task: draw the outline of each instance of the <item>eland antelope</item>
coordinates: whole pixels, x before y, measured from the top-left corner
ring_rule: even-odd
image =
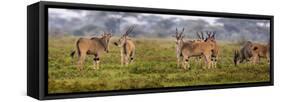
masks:
[[[212,44],[210,45],[214,45],[214,49],[212,50],[211,61],[212,62],[211,65],[214,69],[215,68],[217,67],[217,63],[219,52],[219,47],[215,39],[215,32],[206,32],[207,36],[205,39],[204,34],[203,32],[198,32],[196,33],[198,38],[199,39],[193,40],[191,41],[195,43],[202,42],[207,42]],[[197,61],[200,62],[201,62],[201,57],[202,56],[198,57]]]
[[[255,63],[259,62],[260,58],[266,58],[269,64],[270,58],[270,46],[268,43],[267,45],[256,43],[252,43],[251,41],[247,41],[242,47],[240,50],[239,52],[239,50],[235,50],[234,53],[234,64],[236,65],[240,63],[243,63],[245,61],[250,61],[252,63],[257,64]]]
[[[109,52],[108,48],[110,39],[112,36],[112,34],[110,33],[105,33],[100,37],[93,37],[89,39],[90,38],[79,38],[76,43],[76,50],[72,51],[71,56],[72,57],[74,56],[75,52],[77,52],[78,58],[78,67],[76,67],[80,70],[82,70],[84,61],[86,57],[86,55],[94,55],[93,62],[93,69],[99,69],[100,57],[101,53],[105,52],[107,53]]]
[[[203,42],[198,42],[194,43],[193,41],[188,41],[184,42],[183,38],[185,37],[182,35],[184,31],[184,28],[181,33],[178,33],[178,30],[176,29],[176,48],[178,62],[178,66],[180,62],[182,63],[182,67],[187,70],[186,65],[189,69],[190,68],[189,59],[191,57],[200,57],[202,56],[205,60],[208,69],[211,68],[211,58],[213,50],[215,45],[212,42],[211,44],[211,40],[207,40]]]
[[[217,67],[217,62],[219,55],[219,47],[216,41],[215,36],[216,33],[214,32],[207,32],[207,39],[206,37],[205,42],[208,42],[212,44],[210,45],[215,45],[212,47],[214,47],[212,51],[211,59],[212,63],[212,67],[215,68]]]
[[[132,27],[129,27],[125,33],[117,40],[119,41],[114,42],[115,45],[119,47],[120,47],[121,61],[121,65],[124,65],[125,63],[126,66],[131,63],[133,62],[135,55],[135,45],[133,41],[131,41],[133,40],[129,38],[128,34],[131,33],[134,28],[134,26],[130,26]]]

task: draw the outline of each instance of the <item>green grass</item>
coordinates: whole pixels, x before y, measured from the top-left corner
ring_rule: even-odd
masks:
[[[80,72],[76,69],[77,57],[76,55],[73,59],[70,57],[70,53],[75,47],[75,41],[78,39],[74,37],[69,37],[57,38],[49,37],[49,53],[48,59],[49,63],[48,76],[48,93],[61,93],[78,92],[99,91],[144,88],[157,88],[166,87],[189,86],[199,85],[222,84],[240,83],[259,82],[269,81],[269,65],[263,60],[258,64],[254,65],[246,63],[235,67],[232,60],[233,56],[233,49],[238,48],[238,44],[223,43],[219,43],[221,50],[220,49],[221,54],[218,63],[218,67],[215,69],[203,69],[204,62],[196,62],[194,58],[191,61],[191,70],[184,70],[176,67],[176,61],[175,44],[173,39],[134,39],[137,48],[135,62],[131,65],[124,67],[120,66],[120,50],[111,43],[110,45],[110,53],[103,53],[100,58],[101,60],[100,69],[96,70],[92,70],[93,56],[87,56],[83,70]],[[117,39],[112,38],[111,42],[115,41]]]

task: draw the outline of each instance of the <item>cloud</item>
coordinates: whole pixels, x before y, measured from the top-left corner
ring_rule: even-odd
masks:
[[[69,20],[73,18],[79,18],[83,17],[87,15],[87,12],[83,10],[79,10],[78,11],[80,11],[82,12],[77,12],[77,11],[77,10],[73,10],[67,9],[50,8],[49,11],[48,9],[49,15],[50,17],[55,16],[61,18],[65,18],[63,19]]]
[[[86,10],[82,10],[66,9],[50,8],[49,11],[49,15],[52,16],[50,17],[55,16],[69,20],[71,20],[73,18],[82,18],[89,14],[100,12],[101,11]],[[188,20],[203,20],[211,24],[211,25],[215,24],[215,20],[220,18],[214,17],[209,17],[193,16],[189,16],[175,15],[159,14],[152,14],[140,13],[134,13],[139,15],[137,16],[152,16],[150,15],[161,17],[165,19],[174,18],[178,18]],[[112,15],[108,15],[116,18],[118,18],[123,17],[118,14],[114,15],[116,16]],[[131,13],[126,13],[129,14]],[[137,22],[136,20],[135,22]]]

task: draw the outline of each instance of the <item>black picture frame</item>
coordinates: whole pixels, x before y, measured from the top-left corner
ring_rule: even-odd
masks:
[[[228,13],[214,12],[196,11],[165,9],[148,8],[134,7],[116,6],[87,4],[73,3],[51,2],[41,1],[36,3],[32,4],[27,7],[27,44],[27,56],[28,60],[27,65],[27,95],[35,98],[41,100],[51,99],[72,98],[90,97],[103,96],[118,95],[137,94],[149,93],[170,92],[180,91],[201,90],[212,89],[235,88],[245,87],[268,86],[272,86],[274,83],[274,73],[273,69],[274,61],[274,46],[273,42],[274,30],[274,17],[271,15],[260,15],[248,14]],[[109,11],[118,11],[127,12],[146,13],[166,14],[181,15],[202,16],[215,17],[241,18],[252,19],[263,19],[270,20],[270,44],[271,48],[270,53],[270,82],[243,83],[235,84],[211,85],[192,86],[184,87],[158,88],[148,89],[136,89],[130,90],[110,91],[94,92],[90,92],[62,94],[48,94],[48,45],[48,8],[63,8],[92,10]]]

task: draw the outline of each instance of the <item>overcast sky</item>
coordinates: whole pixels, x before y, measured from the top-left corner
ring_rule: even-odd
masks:
[[[101,11],[87,10],[78,10],[62,9],[52,8],[50,9],[49,10],[49,16],[60,16],[58,17],[63,18],[69,20],[72,18],[80,18],[86,16],[88,14],[99,12]],[[188,16],[174,15],[158,14],[139,13],[136,13],[139,15],[148,16],[152,15],[157,16],[164,18],[170,18],[174,17],[183,19],[192,20],[196,20],[200,19],[205,21],[211,24],[214,24],[216,19],[219,19],[216,17],[210,17],[194,16]],[[132,20],[131,18],[132,22],[139,23],[141,22],[138,22],[133,19]],[[120,15],[116,15],[117,19]]]

